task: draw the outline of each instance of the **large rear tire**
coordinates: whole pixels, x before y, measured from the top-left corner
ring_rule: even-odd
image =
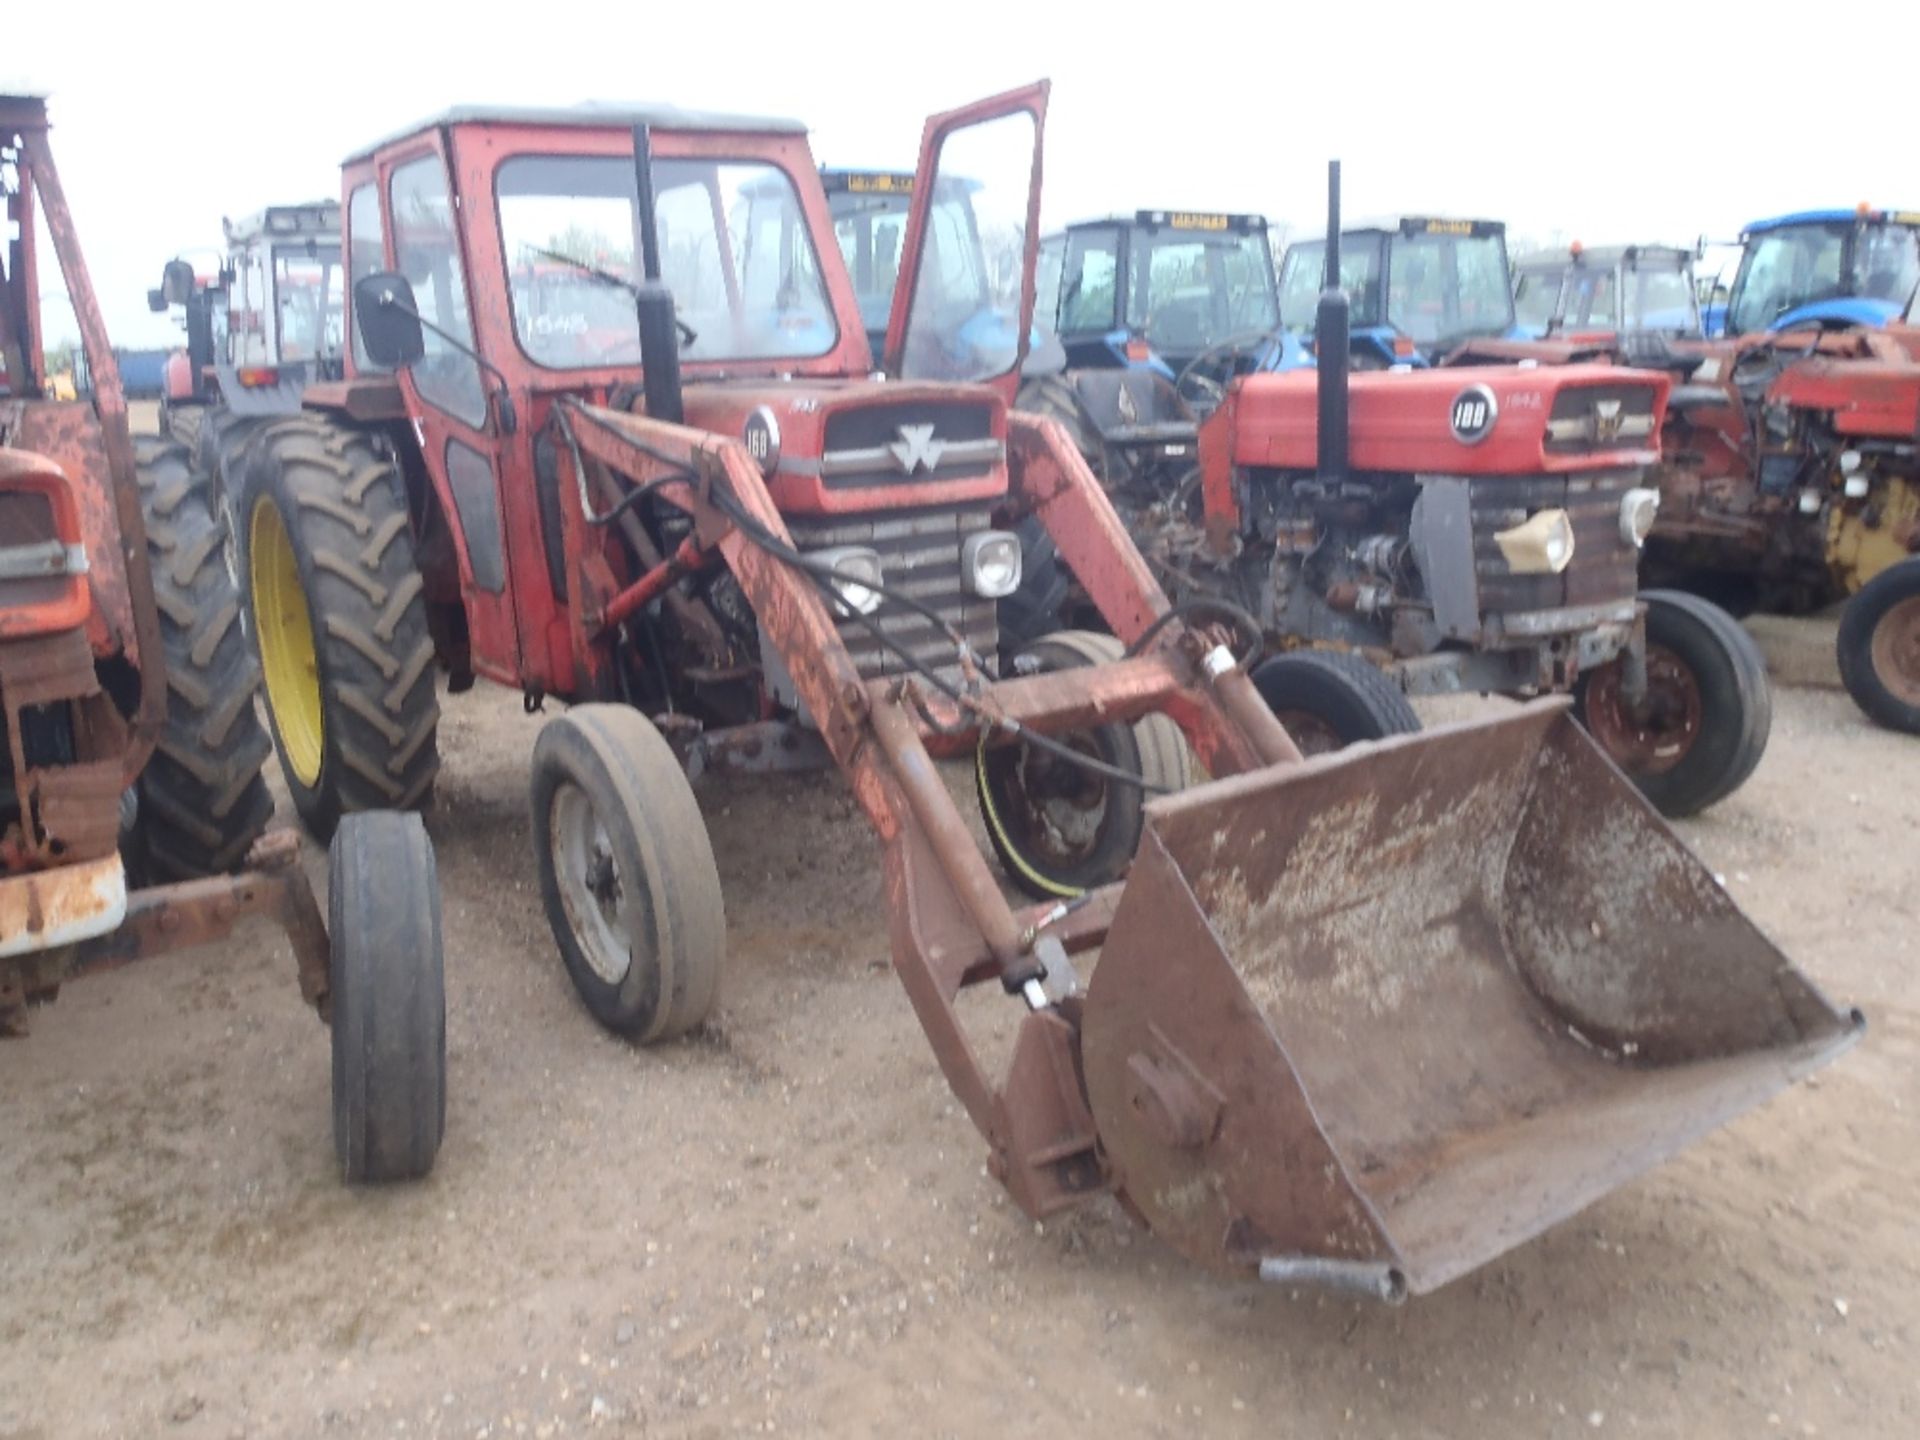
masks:
[[[259,650],[274,740],[297,811],[313,834],[326,839],[344,814],[373,809],[414,809],[427,802],[438,767],[435,656],[401,477],[369,435],[318,415],[276,421],[252,444],[235,516],[241,530],[240,565],[250,624]]]
[[[975,784],[989,841],[1010,881],[1025,894],[1040,900],[1072,898],[1122,877],[1134,857],[1144,825],[1144,804],[1150,794],[1177,791],[1192,783],[1195,768],[1183,735],[1167,716],[1152,713],[1131,724],[1120,722],[1049,737],[1103,764],[1140,777],[1140,787],[1104,777],[1025,741],[989,747],[984,741],[976,751]],[[1085,631],[1058,631],[1027,648],[1024,654],[1039,673],[1115,662],[1124,651],[1116,637]]]
[[[1638,708],[1630,704],[1623,693],[1623,665],[1616,663],[1582,676],[1575,693],[1576,716],[1600,745],[1662,814],[1677,818],[1695,814],[1731,794],[1751,775],[1764,753],[1771,727],[1771,692],[1762,653],[1746,630],[1721,608],[1697,596],[1679,591],[1645,590],[1648,697]]]
[[[1869,581],[1845,605],[1838,634],[1837,653],[1842,680],[1858,707],[1877,723],[1900,732],[1920,735],[1920,556],[1894,564]]]
[[[344,816],[330,845],[329,922],[333,1116],[336,1154],[348,1184],[418,1179],[432,1168],[445,1129],[446,1071],[443,939],[436,865],[431,844],[419,816],[385,812]]]
[[[1345,652],[1299,650],[1277,655],[1255,666],[1250,679],[1305,756],[1329,753],[1356,742],[1380,740],[1392,735],[1418,733],[1422,724],[1400,687],[1363,656]]]
[[[137,881],[151,883],[189,880],[237,870],[271,818],[273,803],[262,772],[272,750],[253,706],[261,675],[239,624],[240,601],[223,554],[223,532],[209,508],[207,490],[181,445],[166,437],[141,436],[136,443],[136,462],[167,676],[167,716],[153,755],[138,780],[136,817],[126,859]]]
[[[532,819],[542,900],[569,976],[591,1013],[604,1027],[645,1044],[675,1038],[700,1026],[715,1006],[725,951],[725,917],[720,879],[704,822],[679,759],[644,715],[623,705],[585,704],[546,723],[535,744],[531,781]]]

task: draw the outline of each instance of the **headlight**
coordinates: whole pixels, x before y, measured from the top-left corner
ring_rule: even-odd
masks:
[[[1011,595],[1018,589],[1022,576],[1021,548],[1018,537],[1010,532],[986,531],[968,537],[962,547],[962,572],[966,585],[974,595],[988,599],[997,599]]]
[[[840,546],[810,552],[809,558],[831,567],[833,574],[827,579],[839,607],[847,614],[871,614],[880,607],[884,597],[875,587],[884,581],[879,554],[874,549],[858,546]]]
[[[1555,508],[1537,512],[1518,526],[1496,533],[1495,540],[1512,571],[1521,574],[1559,573],[1565,570],[1573,558],[1575,539],[1570,517],[1564,509]]]
[[[1642,548],[1655,522],[1660,502],[1659,492],[1653,488],[1636,487],[1629,490],[1623,495],[1620,512],[1620,533],[1624,541],[1636,548]]]

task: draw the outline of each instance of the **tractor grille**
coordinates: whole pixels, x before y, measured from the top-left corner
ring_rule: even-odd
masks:
[[[826,421],[820,471],[825,487],[836,490],[871,488],[925,480],[958,480],[982,477],[1004,461],[1004,444],[993,436],[993,406],[976,401],[906,401],[867,405],[831,413]]]
[[[963,635],[978,656],[993,657],[997,644],[997,602],[976,597],[964,588],[961,575],[961,547],[966,537],[989,528],[988,506],[980,505],[887,511],[870,517],[841,517],[830,520],[789,517],[787,524],[798,548],[806,552],[841,545],[864,545],[879,553],[884,583],[934,609]],[[918,660],[950,681],[960,674],[953,642],[927,618],[898,604],[886,603],[869,619]],[[855,617],[839,617],[837,628],[862,676],[870,678],[906,672],[909,667],[878,640],[867,623]]]
[[[1620,470],[1566,476],[1476,477],[1470,482],[1471,508],[1480,611],[1487,615],[1594,605],[1631,598],[1636,594],[1639,552],[1619,531],[1623,495],[1641,478],[1637,470]],[[1561,574],[1522,575],[1511,572],[1493,536],[1520,523],[1537,510],[1559,507],[1568,511],[1575,537],[1574,557]]]
[[[1603,450],[1650,448],[1654,443],[1654,387],[1643,384],[1611,384],[1599,386],[1581,386],[1563,390],[1557,397],[1546,425],[1545,451],[1557,455],[1590,453]]]

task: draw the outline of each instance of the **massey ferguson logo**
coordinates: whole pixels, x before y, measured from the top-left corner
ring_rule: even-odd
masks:
[[[904,475],[911,476],[921,469],[931,471],[937,469],[947,444],[934,437],[932,424],[919,425],[903,425],[896,428],[900,439],[886,446]]]
[[[1450,413],[1450,428],[1455,438],[1462,444],[1473,445],[1485,439],[1495,424],[1498,414],[1498,403],[1493,393],[1485,385],[1474,385],[1460,392],[1452,402]]]
[[[1603,399],[1595,402],[1593,420],[1594,440],[1600,444],[1609,444],[1618,439],[1622,429],[1623,403],[1618,399]]]

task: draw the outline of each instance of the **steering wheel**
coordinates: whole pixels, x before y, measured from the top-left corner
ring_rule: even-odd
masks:
[[[1224,399],[1225,384],[1232,379],[1239,360],[1246,351],[1268,340],[1273,332],[1266,328],[1231,335],[1205,348],[1184,366],[1175,378],[1175,391],[1191,405],[1209,412]],[[1213,372],[1224,361],[1224,372],[1216,379]]]

